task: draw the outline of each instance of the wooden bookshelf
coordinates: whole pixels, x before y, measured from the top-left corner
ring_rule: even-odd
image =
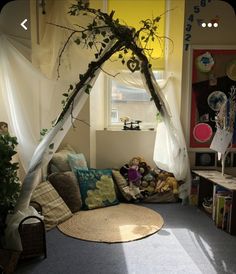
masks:
[[[231,217],[230,230],[230,234],[235,235],[236,235],[236,177],[229,175],[226,174],[222,175],[222,173],[218,171],[214,170],[192,170],[192,174],[194,177],[199,176],[198,202],[197,203],[198,207],[201,208],[205,197],[212,197],[213,195],[213,191],[214,185],[218,185],[230,191],[232,195],[232,202]]]

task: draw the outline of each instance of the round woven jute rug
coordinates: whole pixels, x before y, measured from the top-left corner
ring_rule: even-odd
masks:
[[[90,210],[80,211],[72,216],[70,219],[58,225],[59,230],[63,233],[69,236],[80,239],[97,242],[115,243],[132,241],[146,237],[160,230],[164,223],[162,216],[153,210],[142,206],[130,204],[125,204],[121,203],[121,204],[113,206]]]

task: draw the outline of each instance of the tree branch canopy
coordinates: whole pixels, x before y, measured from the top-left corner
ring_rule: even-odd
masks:
[[[148,47],[148,42],[156,39],[160,39],[157,34],[158,23],[161,17],[141,21],[142,26],[139,30],[120,24],[119,19],[114,19],[114,10],[109,14],[90,8],[88,4],[78,0],[77,3],[72,5],[69,11],[70,16],[84,16],[91,19],[87,26],[80,26],[76,24],[74,28],[70,28],[62,26],[55,25],[55,27],[65,28],[66,30],[71,32],[62,49],[59,55],[59,62],[58,71],[59,71],[61,58],[71,39],[75,38],[74,42],[79,46],[82,44],[90,50],[94,50],[94,60],[89,63],[87,70],[84,74],[80,74],[78,81],[74,86],[70,85],[68,91],[63,94],[64,98],[62,102],[63,108],[57,119],[55,121],[52,128],[45,134],[41,142],[36,149],[32,158],[28,173],[26,175],[22,187],[21,193],[16,206],[16,210],[22,210],[29,205],[30,200],[32,193],[37,185],[40,181],[40,170],[43,166],[47,165],[50,159],[48,152],[52,155],[53,141],[63,126],[67,118],[72,116],[73,107],[75,107],[75,101],[77,104],[83,91],[89,95],[92,85],[92,81],[107,60],[118,52],[118,60],[132,72],[139,71],[144,75],[145,83],[160,114],[163,117],[171,124],[170,116],[166,107],[165,103],[159,93],[158,86],[151,70],[151,65],[148,60],[149,55],[151,51]],[[141,40],[145,42],[144,47],[142,47]]]

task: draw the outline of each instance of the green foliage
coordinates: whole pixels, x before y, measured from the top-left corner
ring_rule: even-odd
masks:
[[[61,103],[63,106],[64,107],[69,99],[72,92],[74,88],[73,85],[70,85],[66,93],[64,93],[61,95],[65,98],[61,101]],[[40,134],[42,137],[47,133],[47,129],[46,132],[42,132],[46,129],[42,129],[40,133]]]
[[[137,48],[137,41],[141,41],[139,48],[147,57],[152,58],[153,50],[153,42],[155,42],[157,46],[162,46],[162,40],[169,39],[166,37],[160,37],[158,34],[159,22],[161,19],[161,15],[151,19],[140,20],[141,27],[137,30],[126,25],[121,25],[118,19],[114,19],[115,10],[108,14],[103,12],[99,9],[97,10],[89,7],[89,3],[85,3],[81,0],[72,5],[68,13],[72,16],[76,16],[80,15],[85,16],[92,16],[91,22],[85,27],[77,25],[80,28],[74,32],[78,35],[74,42],[78,45],[82,44],[88,48],[96,50],[95,59],[99,59],[108,45],[113,39],[117,40],[124,41],[124,47],[119,51],[118,60],[124,65],[126,65],[131,72],[139,70],[143,73],[141,68],[139,59],[133,54],[126,54],[130,51],[134,51],[130,47],[130,45]],[[135,65],[133,64],[135,59]]]
[[[83,88],[84,92],[89,94],[91,90],[91,86],[88,84],[94,76],[96,71],[100,69],[104,71],[102,67],[103,63],[110,58],[115,56],[118,60],[132,72],[139,71],[144,74],[147,79],[148,85],[154,101],[158,109],[162,109],[162,106],[151,82],[152,82],[148,70],[152,67],[148,60],[152,59],[154,54],[152,46],[155,44],[161,48],[162,40],[169,39],[172,43],[172,40],[165,36],[161,37],[158,34],[158,26],[161,16],[150,19],[142,20],[140,29],[136,30],[135,28],[120,23],[119,19],[114,19],[115,12],[113,11],[109,14],[103,12],[99,9],[90,8],[88,2],[85,3],[81,0],[79,0],[71,6],[68,13],[72,16],[86,16],[89,21],[86,26],[75,24],[73,28],[71,28],[55,25],[71,31],[59,55],[58,76],[59,78],[59,69],[61,62],[61,58],[64,51],[71,39],[79,46],[91,50],[94,55],[94,61],[89,62],[87,72],[79,75],[79,81],[75,86],[72,92],[64,93],[62,102],[63,110],[56,122],[60,121],[71,106],[73,111],[73,106],[74,100],[78,92]]]
[[[90,94],[90,92],[92,88],[93,87],[89,84],[87,84],[85,89],[85,93]]]
[[[40,135],[41,139],[47,134],[48,130],[49,129],[44,128],[40,130]]]
[[[0,216],[2,220],[9,211],[14,209],[20,190],[19,178],[17,177],[18,163],[13,163],[12,158],[16,153],[15,148],[17,144],[17,140],[16,137],[12,137],[8,134],[4,135],[0,135]]]

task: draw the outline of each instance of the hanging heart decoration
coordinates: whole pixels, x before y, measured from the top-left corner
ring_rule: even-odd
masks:
[[[139,61],[137,59],[133,58],[127,61],[127,66],[131,72],[136,72],[134,71],[140,70],[140,68]]]

